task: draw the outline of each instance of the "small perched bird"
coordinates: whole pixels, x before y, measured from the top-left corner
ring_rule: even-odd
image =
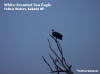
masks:
[[[62,40],[63,35],[57,32],[53,29],[52,28],[52,32],[53,38],[54,36],[57,40],[58,39]]]

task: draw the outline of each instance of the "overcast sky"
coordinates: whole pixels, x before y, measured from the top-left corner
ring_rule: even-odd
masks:
[[[47,2],[49,1],[52,5],[52,7],[50,7],[45,10],[40,12],[41,11],[3,11],[3,2],[10,2],[17,3],[15,2],[24,3],[43,2],[41,1],[43,0],[0,0],[0,74],[50,74],[49,69],[45,64],[42,59],[41,56],[45,56],[49,60],[48,53],[50,53],[48,45],[47,38],[50,38],[49,35],[51,32],[52,27],[54,29],[58,32],[62,33],[64,36],[62,41],[60,41],[63,49],[64,55],[68,63],[72,65],[72,69],[75,74],[81,74],[76,72],[76,69],[99,69],[100,71],[100,0],[46,0]],[[96,73],[96,74],[100,74],[100,73]],[[89,73],[84,73],[87,74]]]

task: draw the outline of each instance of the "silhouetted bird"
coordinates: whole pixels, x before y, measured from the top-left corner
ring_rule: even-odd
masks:
[[[57,39],[63,40],[62,39],[63,35],[55,31],[54,30],[53,28],[52,31],[52,35]]]

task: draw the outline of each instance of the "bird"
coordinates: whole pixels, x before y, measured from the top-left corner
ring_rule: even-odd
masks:
[[[63,35],[57,32],[53,29],[52,28],[52,33],[53,37],[55,37],[57,39],[62,40],[63,36]]]

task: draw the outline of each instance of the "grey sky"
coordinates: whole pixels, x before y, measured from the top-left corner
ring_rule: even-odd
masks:
[[[100,24],[100,0],[50,0],[50,2],[53,6],[41,12],[39,11],[13,11],[3,11],[3,1],[1,0],[0,3],[0,74],[49,74],[49,69],[44,63],[41,57],[42,56],[47,56],[45,57],[49,59],[48,54],[50,52],[48,46],[47,38],[48,38],[52,28],[61,33],[64,35],[64,39],[61,42],[63,48],[64,54],[69,64],[72,64],[73,72],[76,74],[81,74],[76,72],[76,69],[98,69],[100,70]],[[43,0],[27,0],[12,0],[12,2],[36,2],[40,2]],[[5,2],[9,2],[9,0],[5,0]],[[87,74],[89,73],[84,73]],[[98,74],[100,73],[95,73]]]

